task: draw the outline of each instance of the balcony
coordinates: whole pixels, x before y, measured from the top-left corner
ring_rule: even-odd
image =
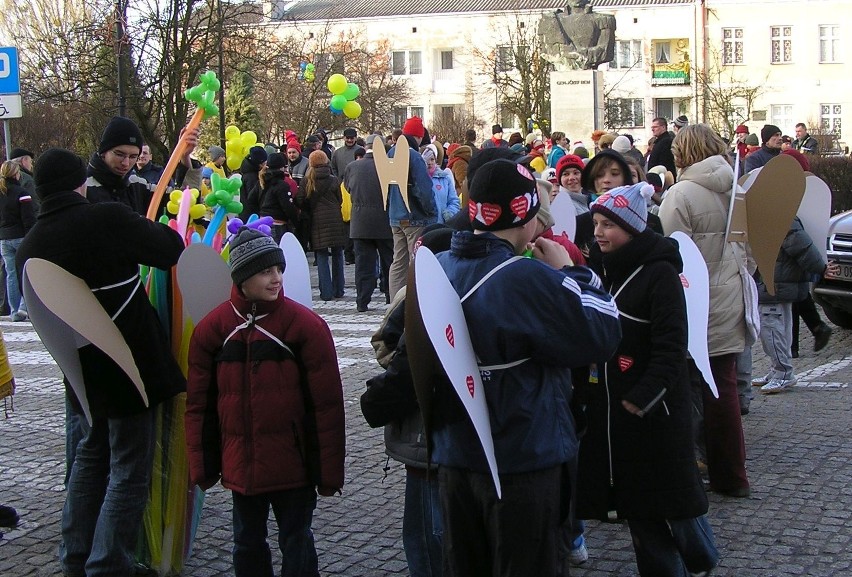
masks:
[[[464,92],[464,76],[461,70],[451,69],[444,69],[440,70],[435,70],[432,77],[433,85],[433,92],[437,94],[450,93],[460,93]]]
[[[684,61],[674,64],[652,64],[652,85],[686,85],[690,84],[690,66],[688,61]]]

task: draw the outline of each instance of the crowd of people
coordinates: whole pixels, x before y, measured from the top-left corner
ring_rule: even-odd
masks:
[[[354,264],[355,307],[366,312],[377,288],[390,306],[373,341],[383,372],[370,380],[360,406],[369,425],[384,428],[387,453],[407,466],[402,542],[412,575],[563,575],[589,558],[583,521],[627,522],[641,576],[708,575],[720,560],[709,521],[705,488],[733,499],[750,495],[742,421],[751,400],[751,346],[759,339],[772,362],[771,373],[753,380],[768,395],[795,385],[793,323],[795,305],[822,349],[832,335],[807,294],[810,280],[833,272],[796,218],[779,253],[771,295],[743,244],[725,242],[736,151],[746,172],[761,167],[778,154],[790,154],[806,171],[817,142],[803,128],[787,149],[777,126],[761,128],[762,147],[748,151],[748,128],[738,126],[734,143],[727,143],[707,125],[655,117],[647,151],[638,151],[632,136],[594,131],[589,147],[561,132],[505,135],[499,124],[479,146],[474,129],[460,143],[440,142],[416,116],[387,136],[344,129],[342,146],[333,148],[325,131],[303,137],[287,130],[283,144],[252,147],[241,163],[243,223],[253,214],[272,217],[271,237],[246,227],[230,238],[231,296],[197,325],[191,341],[186,379],[169,351],[164,330],[140,286],[138,266],[174,267],[184,245],[175,230],[144,218],[163,168],[153,163],[136,123],[116,116],[105,128],[97,151],[87,161],[66,150],[53,148],[39,155],[19,149],[0,168],[0,235],[11,320],[27,320],[19,283],[28,258],[46,258],[84,280],[116,323],[140,368],[149,406],[143,404],[129,380],[93,345],[79,349],[91,420],[66,382],[66,487],[60,560],[64,576],[126,576],[141,571],[133,559],[152,470],[154,406],[186,390],[187,450],[191,480],[204,490],[219,482],[233,493],[234,568],[237,577],[273,575],[266,525],[271,507],[277,522],[285,575],[319,575],[311,523],[317,497],[338,494],[344,482],[345,431],[342,386],[331,332],[322,317],[281,294],[286,263],[278,241],[290,231],[315,258],[320,299],[328,301],[345,296],[345,263]],[[419,336],[405,312],[409,268],[420,245],[430,247],[460,298],[483,381],[502,493],[499,497],[482,448],[461,400],[443,373],[409,361],[424,351],[405,345]],[[679,274],[684,270],[674,231],[693,239],[708,268],[711,291],[707,343],[718,399],[687,352],[687,310]],[[198,130],[180,135],[187,145],[172,183],[210,190],[212,175],[226,176],[224,149],[211,145],[205,165],[195,158]],[[407,195],[395,184],[382,191],[374,151],[381,146],[392,159],[402,138],[409,145]],[[550,204],[564,194],[575,210],[576,237],[554,234]],[[750,330],[744,282],[757,282],[761,328],[758,335]],[[0,507],[0,525],[17,523],[17,514]],[[430,384],[431,398],[417,398],[415,382]]]

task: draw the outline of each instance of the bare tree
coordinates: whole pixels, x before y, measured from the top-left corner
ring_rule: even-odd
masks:
[[[490,75],[497,89],[500,106],[521,120],[525,131],[528,119],[539,125],[545,134],[549,134],[550,120],[550,73],[552,66],[545,58],[545,45],[530,21],[519,16],[506,17],[502,26],[489,37],[505,39],[495,47],[486,42],[483,49],[476,44],[473,48],[473,56],[479,63],[483,72]]]
[[[452,143],[464,143],[466,140],[466,131],[470,129],[483,128],[486,122],[479,118],[467,108],[453,108],[451,114],[439,114],[430,122],[429,131],[434,136],[440,136],[441,139]]]
[[[694,72],[699,92],[703,98],[703,120],[721,134],[730,136],[734,134],[735,127],[749,119],[756,100],[763,94],[766,78],[759,80],[739,78],[734,67],[724,65],[719,51],[711,48],[706,69],[695,68]]]

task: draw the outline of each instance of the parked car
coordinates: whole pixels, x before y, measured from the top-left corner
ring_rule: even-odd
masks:
[[[836,215],[830,219],[827,250],[827,259],[836,262],[840,265],[840,275],[829,279],[822,278],[816,283],[813,289],[813,295],[816,302],[820,304],[829,320],[841,328],[852,329],[852,210]]]

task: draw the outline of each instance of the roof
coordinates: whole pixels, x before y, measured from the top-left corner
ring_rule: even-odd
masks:
[[[271,14],[272,20],[293,20],[304,21],[319,20],[362,19],[380,17],[441,14],[452,13],[494,13],[514,11],[543,11],[566,7],[566,0],[373,0],[369,2],[341,2],[337,0],[272,0],[273,8]]]

